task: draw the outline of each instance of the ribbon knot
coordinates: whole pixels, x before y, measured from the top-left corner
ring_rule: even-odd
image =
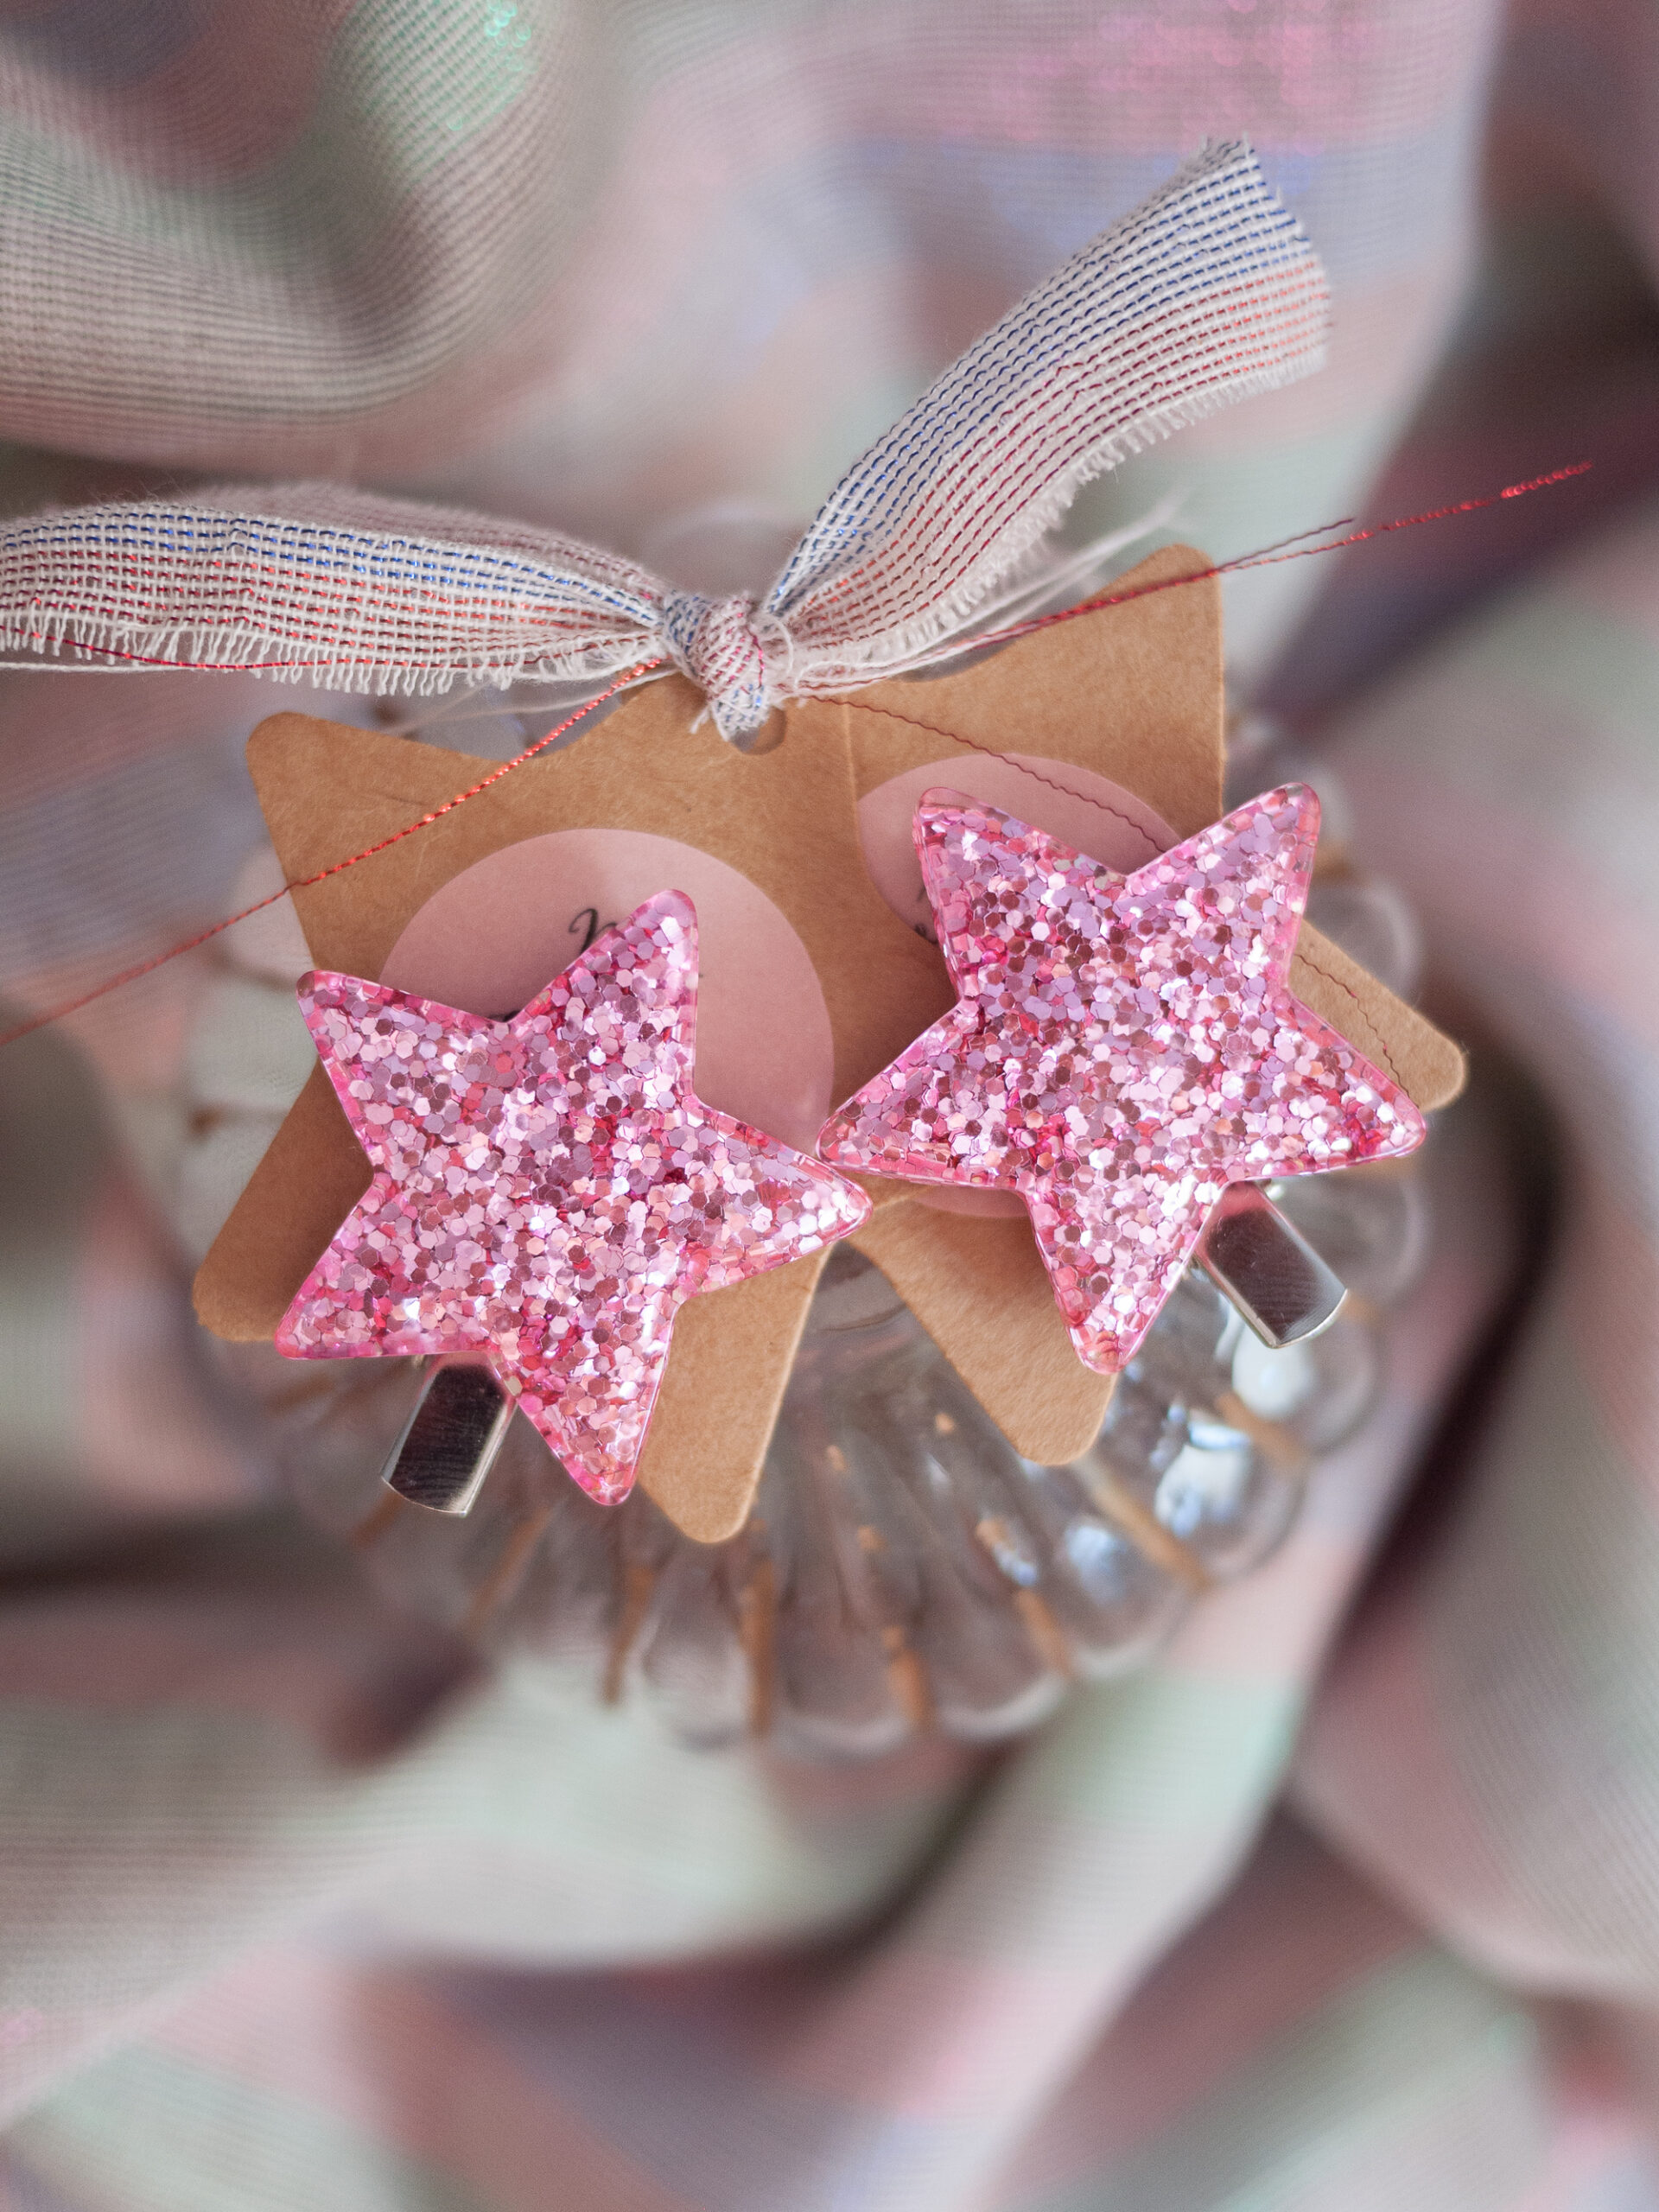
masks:
[[[659,635],[676,666],[702,690],[722,738],[738,743],[758,734],[785,690],[782,677],[789,658],[787,633],[776,616],[760,611],[756,596],[741,594],[714,599],[696,593],[671,591],[664,594],[658,619]]]

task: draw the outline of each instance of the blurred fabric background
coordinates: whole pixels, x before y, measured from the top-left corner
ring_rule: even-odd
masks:
[[[1170,531],[1224,558],[1338,516],[1407,514],[1588,459],[1593,472],[1548,493],[1227,585],[1234,697],[1275,709],[1338,767],[1364,857],[1406,886],[1427,924],[1436,1010],[1475,1047],[1478,1084],[1436,1147],[1439,1243],[1426,1287],[1396,1328],[1384,1416],[1322,1474],[1299,1534],[1264,1573],[1212,1599],[1148,1672],[1080,1694],[1033,1743],[989,1762],[939,1746],[846,1770],[677,1749],[643,1715],[601,1711],[530,1663],[497,1673],[370,1599],[349,1560],[294,1518],[197,1340],[174,1215],[184,1039],[214,970],[194,957],[0,1054],[0,2082],[3,2212],[1649,2212],[1659,2195],[1659,17],[1618,0],[0,0],[0,499],[8,512],[221,480],[327,476],[553,523],[664,566],[728,524],[786,546],[848,463],[986,323],[1211,136],[1246,132],[1332,276],[1335,342],[1321,377],[1212,418],[1090,490],[1078,531],[1176,502]],[[235,677],[34,671],[0,675],[0,997],[38,1008],[219,916],[261,830],[240,753],[262,714],[315,698]]]

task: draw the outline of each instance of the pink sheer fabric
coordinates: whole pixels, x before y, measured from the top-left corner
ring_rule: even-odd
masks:
[[[1177,0],[1177,4],[598,5],[55,1],[0,13],[6,508],[190,491],[211,476],[319,477],[578,535],[654,567],[726,518],[787,545],[847,466],[975,334],[1210,137],[1245,131],[1332,273],[1331,366],[1128,463],[1081,518],[1102,528],[1179,495],[1178,530],[1222,557],[1344,512],[1403,512],[1593,456],[1577,487],[1231,589],[1229,636],[1240,685],[1319,723],[1354,802],[1362,849],[1408,885],[1428,923],[1441,1014],[1475,1043],[1482,1083],[1440,1146],[1438,1250],[1395,1340],[1384,1416],[1321,1478],[1300,1533],[1265,1573],[1216,1597],[1149,1672],[1077,1696],[1041,1737],[990,1767],[933,1745],[855,1771],[683,1751],[526,1666],[486,1679],[462,1650],[389,1613],[266,1491],[258,1434],[219,1392],[192,1332],[168,1202],[169,1105],[210,966],[185,961],[0,1058],[6,1173],[0,1491],[0,2206],[64,2208],[420,2207],[1194,2212],[1214,2207],[1640,2208],[1659,2202],[1647,2130],[1659,1980],[1659,1559],[1653,1539],[1659,1289],[1653,991],[1659,521],[1630,501],[1655,476],[1655,32],[1637,10],[1539,0]],[[223,912],[258,830],[239,747],[281,694],[241,677],[21,671],[0,676],[0,991],[28,1010]],[[1362,1606],[1342,1625],[1407,1486],[1419,1500]]]

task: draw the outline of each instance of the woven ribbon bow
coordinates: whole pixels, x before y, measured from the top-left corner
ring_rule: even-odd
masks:
[[[959,636],[1088,480],[1217,405],[1293,380],[1320,365],[1326,313],[1324,273],[1304,232],[1269,192],[1248,144],[1209,146],[1156,194],[1052,274],[952,365],[846,474],[764,597],[713,598],[673,589],[628,560],[547,531],[325,486],[226,487],[175,499],[96,505],[35,517],[0,531],[0,652],[12,663],[66,650],[112,662],[251,670],[346,690],[434,691],[455,681],[597,681],[647,660],[666,660],[699,684],[726,739],[753,735],[782,698],[829,692],[917,668]]]

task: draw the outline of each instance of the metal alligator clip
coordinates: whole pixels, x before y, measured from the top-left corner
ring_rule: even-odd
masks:
[[[1344,1286],[1315,1250],[1274,1205],[1261,1185],[1242,1183],[1229,1185],[1210,1216],[1194,1256],[1262,1342],[1276,1350],[1314,1336],[1334,1320],[1345,1296]]]
[[[382,1481],[400,1497],[428,1510],[460,1516],[469,1511],[497,1455],[516,1405],[484,1360],[461,1353],[430,1359],[416,1403],[383,1470]]]

